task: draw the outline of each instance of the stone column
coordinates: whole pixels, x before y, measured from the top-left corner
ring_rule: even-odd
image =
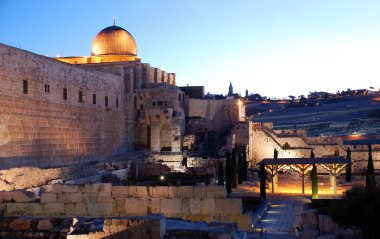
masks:
[[[150,138],[151,146],[151,151],[156,152],[160,152],[161,148],[161,144],[160,139],[161,141],[160,134],[160,129],[159,124],[154,124],[152,125],[151,126],[151,140]]]

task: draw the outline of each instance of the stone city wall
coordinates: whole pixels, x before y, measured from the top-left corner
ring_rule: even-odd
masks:
[[[2,160],[0,168],[17,167],[24,165],[47,166],[71,164],[75,162],[97,157],[115,154],[119,151],[125,151],[133,149],[125,125],[126,114],[124,110],[123,83],[118,76],[99,72],[85,70],[59,61],[4,45],[0,44],[0,156]],[[93,94],[96,94],[96,104],[93,104]],[[106,97],[108,97],[108,106],[105,106]],[[81,94],[83,102],[78,102]],[[63,98],[66,90],[67,100]]]
[[[233,198],[226,198],[226,192],[223,187],[217,186],[158,186],[154,187],[138,186],[113,186],[109,184],[61,185],[63,184],[54,184],[45,188],[46,191],[37,199],[32,192],[24,191],[10,191],[0,192],[0,212],[2,208],[3,216],[14,216],[29,215],[45,217],[64,217],[81,216],[90,217],[123,216],[138,216],[147,215],[153,213],[159,213],[163,214],[167,217],[181,218],[186,220],[211,222],[213,221],[232,222],[237,223],[239,229],[248,231],[251,230],[251,214],[243,214],[241,199]]]

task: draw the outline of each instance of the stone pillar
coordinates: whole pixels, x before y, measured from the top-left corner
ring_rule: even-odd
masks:
[[[334,196],[337,192],[336,181],[336,176],[330,174],[330,183]]]
[[[156,152],[160,152],[161,148],[160,135],[160,128],[158,124],[153,124],[155,125],[151,125],[151,140],[150,138],[151,146],[151,151]]]
[[[274,189],[277,189],[278,187],[278,173],[273,177],[274,185]]]

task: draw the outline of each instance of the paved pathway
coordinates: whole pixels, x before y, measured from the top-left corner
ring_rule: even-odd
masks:
[[[257,222],[254,228],[255,232],[250,234],[250,238],[275,239],[293,239],[297,238],[294,233],[293,224],[295,217],[295,207],[301,207],[308,200],[302,197],[292,197],[276,196],[268,199],[269,205],[267,211],[263,215],[261,219]]]

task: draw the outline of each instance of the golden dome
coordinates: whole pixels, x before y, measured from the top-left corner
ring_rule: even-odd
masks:
[[[120,27],[114,25],[106,28],[99,32],[94,39],[92,44],[91,53],[92,56],[111,55],[126,55],[137,56],[137,47],[134,39],[132,35],[126,30]]]

